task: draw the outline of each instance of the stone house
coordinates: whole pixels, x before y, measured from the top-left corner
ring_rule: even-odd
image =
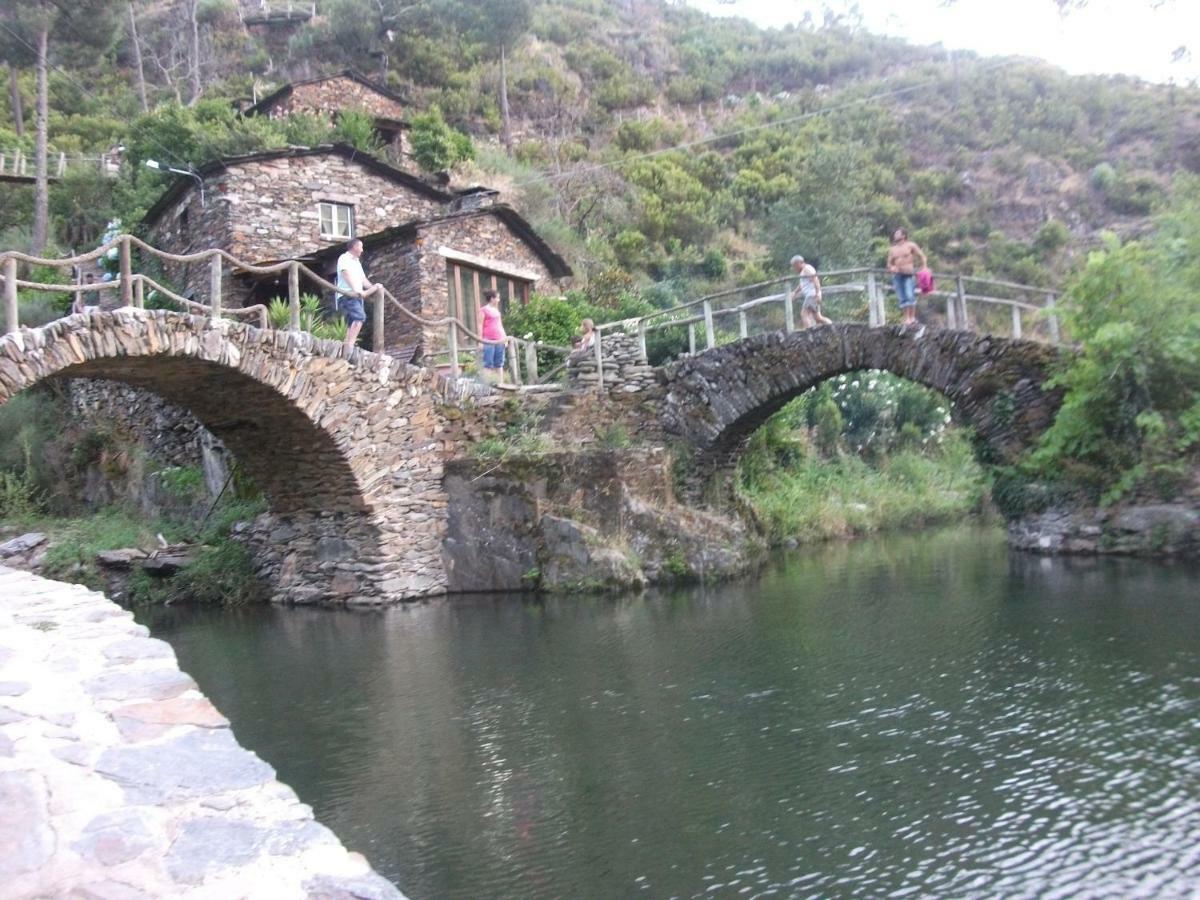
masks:
[[[296,258],[332,281],[337,257],[352,237],[364,239],[364,263],[371,278],[385,284],[407,309],[424,318],[439,318],[451,312],[472,325],[482,291],[494,285],[501,291],[504,304],[525,302],[532,291],[557,293],[572,270],[513,208],[496,202],[496,193],[482,188],[452,193],[340,143],[316,148],[289,148],[215,160],[198,169],[198,181],[180,177],[154,204],[144,218],[150,244],[175,255],[221,247],[240,260],[257,266]],[[286,295],[286,276],[229,272],[224,288],[227,305],[247,305]],[[418,355],[428,350],[434,336],[421,333],[409,318],[389,310],[386,332],[388,348],[409,348]],[[209,290],[207,263],[168,265],[166,274],[177,288],[203,299]]]
[[[334,74],[286,84],[244,110],[243,116],[265,116],[272,119],[285,118],[297,113],[311,113],[335,122],[341,111],[347,109],[361,109],[373,117],[376,131],[389,149],[389,155],[402,161],[410,155],[406,134],[410,126],[404,117],[407,103],[403,97],[351,68]]]
[[[474,331],[478,330],[477,316],[484,291],[490,288],[499,291],[502,311],[527,302],[532,293],[552,293],[560,291],[563,280],[573,274],[569,266],[511,206],[495,202],[495,192],[470,192],[460,196],[445,212],[363,237],[365,266],[371,279],[387,286],[403,307],[428,320],[453,315]],[[446,346],[445,329],[424,329],[395,309],[386,310],[385,329],[388,346],[413,347],[417,355],[441,352]],[[342,249],[334,246],[310,257],[317,269],[331,272]],[[472,342],[464,339],[459,345],[469,347]]]

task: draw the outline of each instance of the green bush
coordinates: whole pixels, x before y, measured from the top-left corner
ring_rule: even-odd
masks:
[[[1175,483],[1179,460],[1200,450],[1200,178],[1180,178],[1171,210],[1159,220],[1157,232],[1149,239],[1122,245],[1113,237],[1089,256],[1086,267],[1067,289],[1061,313],[1065,326],[1081,345],[1053,382],[1065,390],[1063,406],[1028,463],[1032,473],[1045,479],[1064,481],[1112,500],[1130,492],[1141,490],[1162,495],[1162,486]]]
[[[450,169],[457,164],[474,158],[474,146],[468,136],[451,128],[445,121],[439,107],[434,106],[426,113],[413,116],[409,137],[413,158],[424,171],[434,172]]]

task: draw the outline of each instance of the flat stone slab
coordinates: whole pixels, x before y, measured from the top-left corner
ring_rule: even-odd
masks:
[[[177,666],[174,652],[99,593],[0,567],[0,763],[0,898],[87,897],[126,900],[167,897],[359,898],[404,899],[394,885],[374,872],[363,857],[348,850],[276,776],[271,766],[238,744],[225,718]]]
[[[10,540],[0,545],[0,558],[7,558],[27,553],[44,543],[48,537],[43,533],[31,532]]]

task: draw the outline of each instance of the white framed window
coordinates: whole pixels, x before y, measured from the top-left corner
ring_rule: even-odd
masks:
[[[325,239],[340,240],[349,239],[354,236],[353,206],[338,203],[321,201],[318,205],[319,209],[320,236]]]

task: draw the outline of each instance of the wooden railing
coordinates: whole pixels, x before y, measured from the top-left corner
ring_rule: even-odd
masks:
[[[114,177],[119,173],[119,159],[111,154],[90,155],[82,154],[68,154],[64,152],[52,152],[48,155],[47,166],[47,174],[49,178],[61,178],[70,167],[89,167]],[[5,150],[0,150],[0,176],[13,177],[32,180],[35,176],[36,166],[35,159],[20,148]]]
[[[127,233],[85,254],[58,259],[36,257],[16,251],[0,252],[0,279],[3,283],[4,333],[18,332],[20,328],[20,290],[71,294],[116,291],[122,306],[145,309],[146,287],[163,295],[187,312],[211,317],[254,318],[261,329],[271,327],[266,306],[228,307],[223,302],[225,274],[268,275],[286,273],[289,316],[286,331],[301,331],[301,276],[321,289],[362,298],[371,308],[372,350],[386,353],[385,312],[389,307],[426,331],[430,337],[445,333],[445,350],[428,346],[425,356],[434,360],[444,358],[449,376],[457,378],[463,373],[463,360],[484,345],[504,343],[510,351],[507,355],[508,374],[514,386],[543,384],[549,378],[539,378],[538,349],[566,355],[570,349],[512,336],[501,342],[487,340],[455,317],[425,318],[404,307],[382,284],[363,292],[341,290],[296,259],[264,266],[245,263],[223,250],[211,249],[189,254],[172,254],[157,249]],[[148,275],[134,270],[134,249],[149,257],[173,264],[206,263],[209,267],[207,303],[183,296],[167,288]],[[19,265],[75,269],[110,253],[116,248],[119,272],[112,281],[90,283],[42,283],[19,278]]]
[[[762,332],[778,330],[795,331],[801,303],[792,296],[796,275],[718,292],[639,318],[602,324],[596,328],[602,337],[596,342],[598,362],[602,357],[603,333],[617,331],[638,335],[644,352],[649,333],[670,329],[687,330],[687,354]],[[953,284],[953,290],[935,290],[917,297],[927,319],[945,327],[1055,343],[1062,342],[1059,322],[1055,313],[1057,293],[1052,289],[972,276],[934,273],[935,283]],[[860,321],[877,328],[899,320],[898,310],[890,301],[891,275],[879,269],[859,268],[820,273],[824,315],[836,321]]]

